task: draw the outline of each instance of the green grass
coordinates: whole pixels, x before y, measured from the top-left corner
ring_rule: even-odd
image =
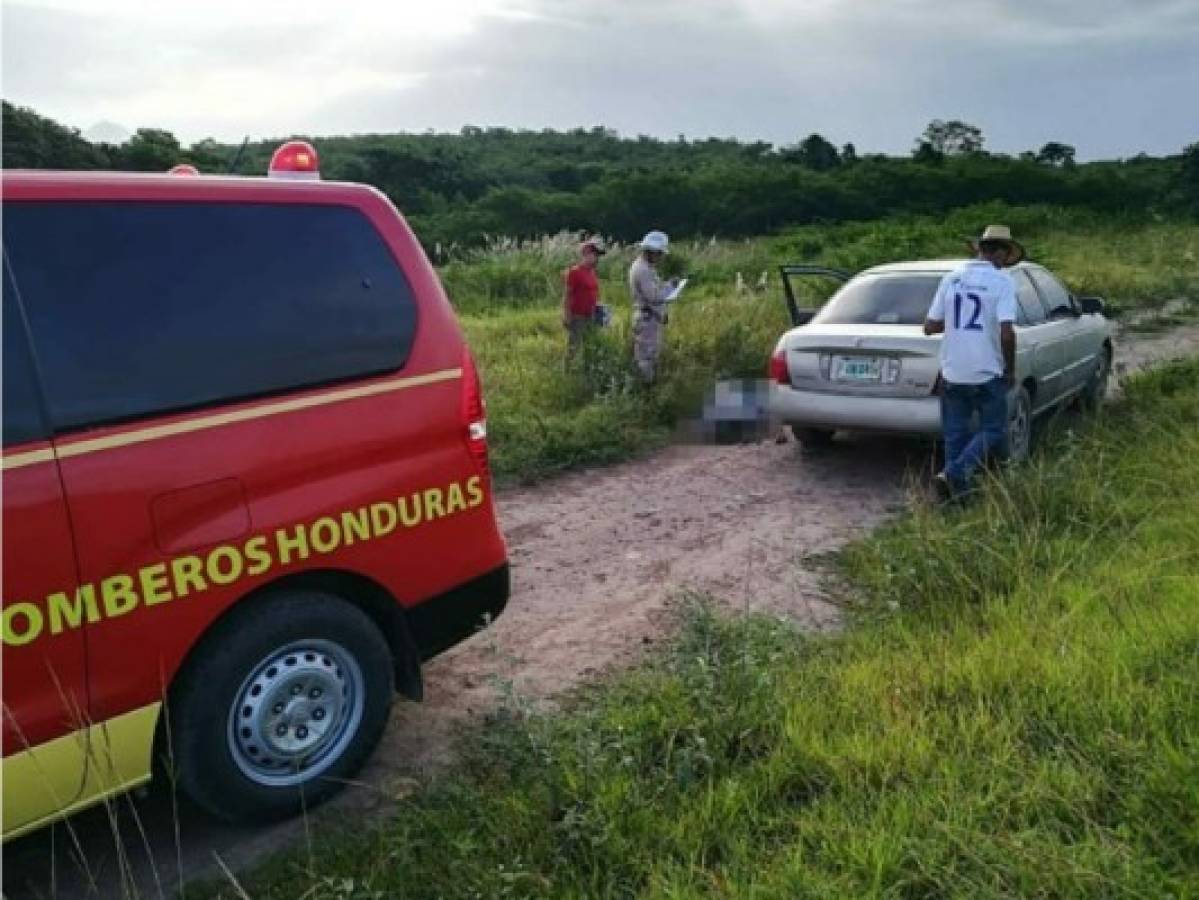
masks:
[[[1199,360],[1134,380],[1120,406],[1094,427],[1058,437],[1031,465],[997,477],[973,506],[946,514],[920,509],[841,554],[853,622],[838,636],[805,636],[777,619],[728,617],[697,601],[673,647],[644,666],[578,694],[558,714],[534,715],[519,705],[467,737],[467,762],[409,801],[387,821],[343,835],[320,835],[312,853],[282,857],[244,882],[250,896],[334,898],[398,897],[1111,898],[1199,897]],[[223,885],[197,894],[237,896]]]
[[[882,221],[799,228],[761,240],[676,242],[667,274],[686,274],[692,279],[668,326],[660,382],[651,393],[640,390],[631,376],[630,313],[624,278],[634,250],[618,246],[600,263],[602,298],[615,308],[615,326],[597,338],[573,373],[563,373],[564,332],[558,320],[562,271],[573,262],[574,241],[565,235],[524,244],[503,241],[444,266],[441,274],[479,361],[487,397],[496,476],[503,482],[535,479],[563,469],[615,461],[664,444],[681,419],[694,414],[714,379],[761,376],[775,342],[788,325],[776,267],[783,262],[818,262],[852,271],[890,260],[963,255],[962,236],[977,234],[986,222],[1007,222],[1026,242],[1031,255],[1057,270],[1078,295],[1103,295],[1115,312],[1155,308],[1175,297],[1199,298],[1199,224],[1176,221],[1107,218],[1091,213],[1043,207],[990,205],[957,211],[943,218],[898,217]],[[812,281],[807,302],[817,304],[831,291],[833,283]],[[746,290],[737,292],[738,274]],[[765,275],[765,289],[755,289]]]
[[[704,392],[717,378],[762,376],[770,349],[786,327],[783,305],[751,296],[735,302],[696,293],[682,302],[673,314],[662,362],[663,377],[651,391],[643,388],[633,374],[629,315],[626,308],[607,331],[594,337],[584,347],[570,374],[563,371],[565,335],[555,310],[523,310],[490,317],[466,318],[464,324],[485,384],[494,467],[500,481],[527,480],[571,467],[616,461],[665,443],[680,419],[699,410]]]

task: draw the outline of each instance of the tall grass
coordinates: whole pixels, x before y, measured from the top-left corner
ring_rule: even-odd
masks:
[[[1036,465],[997,477],[976,506],[946,515],[919,512],[849,550],[843,561],[858,624],[837,636],[805,637],[783,621],[727,617],[695,604],[675,645],[649,664],[575,698],[564,714],[504,716],[470,736],[468,765],[416,798],[377,828],[320,841],[320,881],[302,881],[309,897],[756,897],[1065,898],[1194,897],[1199,887],[1199,506],[1199,361],[1138,380],[1111,420],[1047,448]],[[254,897],[294,897],[304,862],[285,857],[245,883]]]
[[[655,387],[646,390],[635,377],[631,354],[631,319],[626,309],[606,331],[592,336],[569,371],[564,371],[564,333],[556,313],[528,310],[483,318],[466,318],[465,327],[485,383],[494,466],[500,479],[533,478],[566,468],[614,461],[665,443],[679,419],[698,411],[705,390],[718,378],[760,376],[768,350],[785,328],[786,316],[782,305],[753,294],[736,300],[697,295],[684,299],[672,314],[660,365],[663,375]]]
[[[692,289],[726,295],[734,291],[738,273],[750,287],[767,272],[773,297],[781,299],[776,273],[779,263],[811,262],[854,271],[873,265],[900,260],[961,257],[966,254],[965,239],[978,234],[986,223],[1008,223],[1026,246],[1031,258],[1057,271],[1078,294],[1103,296],[1123,308],[1157,304],[1172,298],[1199,294],[1199,223],[1141,215],[1113,216],[1082,210],[1042,206],[1013,207],[999,202],[956,210],[943,217],[897,216],[882,220],[791,228],[776,237],[734,240],[693,240],[675,243],[669,274],[686,274],[693,279]],[[465,315],[496,315],[515,308],[550,307],[561,299],[562,271],[575,261],[576,237],[566,233],[530,241],[495,239],[483,250],[469,251],[441,267],[441,275],[458,310]],[[617,243],[598,268],[607,301],[625,301],[624,275],[636,249]]]
[[[561,469],[621,459],[664,443],[680,418],[697,412],[704,392],[718,378],[760,376],[776,340],[788,326],[777,269],[784,262],[816,262],[851,271],[887,261],[964,255],[963,239],[990,222],[1008,222],[1025,241],[1032,256],[1049,264],[1079,294],[1103,295],[1115,309],[1152,308],[1178,296],[1199,299],[1199,227],[1192,223],[1109,217],[1048,207],[1011,207],[995,204],[954,212],[945,218],[899,217],[883,221],[797,228],[777,237],[739,241],[703,240],[678,242],[667,260],[667,274],[687,275],[691,280],[669,323],[659,384],[651,391],[640,391],[632,378],[630,311],[624,277],[636,249],[618,245],[600,262],[601,297],[615,309],[615,326],[598,336],[571,373],[563,373],[565,334],[559,320],[562,274],[575,258],[575,236],[560,235],[526,243],[500,240],[445,265],[441,274],[479,360],[488,401],[496,472],[505,481],[536,478]],[[808,280],[804,303],[819,305],[836,285],[829,280]]]

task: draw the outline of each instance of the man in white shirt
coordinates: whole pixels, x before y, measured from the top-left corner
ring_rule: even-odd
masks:
[[[1015,360],[1017,303],[1013,281],[1002,269],[1015,265],[1025,256],[1023,248],[1004,226],[988,226],[981,237],[970,244],[977,255],[947,274],[939,285],[924,324],[924,334],[941,334],[942,420],[946,467],[933,481],[943,500],[968,491],[973,474],[989,454],[1006,449],[1007,423],[1007,392],[1013,383]],[[978,414],[979,430],[972,433],[972,418]]]

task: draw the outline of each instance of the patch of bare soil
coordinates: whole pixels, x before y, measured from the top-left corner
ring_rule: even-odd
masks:
[[[4,889],[7,897],[168,896],[176,892],[180,871],[187,878],[220,876],[218,859],[234,870],[328,827],[391,809],[452,758],[455,731],[509,701],[543,702],[604,671],[629,663],[669,631],[672,602],[686,591],[710,592],[732,607],[789,616],[814,629],[836,624],[837,612],[822,594],[818,558],[868,530],[904,504],[905,477],[928,468],[930,446],[917,442],[875,437],[839,441],[826,451],[809,454],[793,441],[732,446],[677,446],[650,458],[598,471],[580,472],[534,487],[501,492],[497,504],[509,547],[514,579],[510,607],[490,629],[427,665],[425,703],[397,702],[390,728],[357,786],[304,819],[265,828],[223,827],[184,807],[176,818],[168,792],[160,786],[140,801],[121,800],[120,826],[115,829],[105,809],[94,810],[8,846],[4,855]],[[1118,342],[1117,375],[1196,351],[1199,326],[1129,337]]]
[[[1114,374],[1119,377],[1126,377],[1142,369],[1170,360],[1194,355],[1199,347],[1199,325],[1183,325],[1159,332],[1139,334],[1127,333],[1117,339],[1114,363]]]

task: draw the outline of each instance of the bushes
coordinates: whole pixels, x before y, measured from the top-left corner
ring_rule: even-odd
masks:
[[[823,173],[769,158],[752,161],[705,161],[691,168],[659,167],[610,171],[571,193],[545,188],[497,187],[467,207],[416,216],[413,221],[423,240],[477,245],[488,232],[527,237],[561,228],[594,229],[624,240],[633,240],[652,226],[678,235],[715,234],[727,237],[772,233],[789,226],[852,220],[878,220],[889,216],[946,213],[982,203],[1050,204],[1087,212],[1143,215],[1156,209],[1190,209],[1172,185],[1180,168],[1174,161],[1150,161],[1145,165],[1098,163],[1062,168],[1003,157],[971,155],[928,165],[911,160],[873,157]],[[477,211],[479,232],[460,231],[462,208]]]
[[[645,137],[622,139],[607,129],[528,132],[467,127],[459,134],[392,134],[314,139],[327,178],[363,181],[384,190],[413,223],[426,248],[479,248],[496,234],[527,238],[564,229],[592,229],[628,241],[654,226],[681,236],[708,234],[734,237],[774,232],[791,225],[946,212],[979,203],[1050,204],[1112,213],[1168,211],[1194,215],[1196,208],[1195,154],[1061,166],[983,153],[934,158],[933,162],[868,154],[837,164],[835,155],[819,161],[809,154],[731,140],[663,141]],[[4,102],[4,166],[137,169],[162,172],[178,161],[191,161],[206,172],[226,172],[235,161],[240,174],[263,174],[279,138],[239,147],[204,141],[182,149],[172,134],[147,127],[125,146],[91,145],[71,129]]]

